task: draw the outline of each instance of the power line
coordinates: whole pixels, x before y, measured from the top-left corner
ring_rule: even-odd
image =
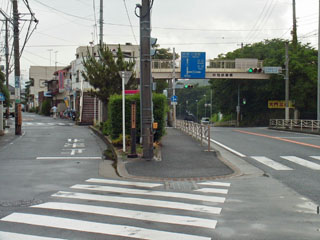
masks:
[[[126,2],[127,1],[123,0],[124,5],[128,19],[132,33],[135,41],[138,46],[138,43],[134,32],[130,17],[128,11],[127,7]]]

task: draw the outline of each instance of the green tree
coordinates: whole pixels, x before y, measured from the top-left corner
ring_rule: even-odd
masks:
[[[113,53],[108,47],[104,46],[99,49],[99,58],[96,57],[90,54],[88,49],[88,57],[83,57],[84,70],[82,73],[84,80],[89,82],[93,86],[95,90],[91,92],[91,93],[99,98],[104,104],[104,121],[107,117],[107,113],[106,109],[110,96],[114,94],[120,94],[122,89],[122,81],[121,77],[118,72],[121,71],[132,71],[133,73],[126,87],[129,88],[136,84],[134,82],[135,76],[134,69],[135,61],[125,61],[123,54],[119,45],[116,55],[113,55]]]
[[[285,96],[285,88],[283,75],[272,75],[269,80],[234,80],[230,79],[212,80],[210,82],[212,86],[214,102],[219,111],[227,115],[235,112],[235,108],[237,104],[237,94],[238,84],[240,84],[241,99],[246,98],[246,104],[241,106],[245,124],[250,125],[267,125],[269,118],[277,117],[282,118],[284,114],[282,110],[272,110],[268,109],[267,104],[268,100],[284,100]],[[289,64],[290,92],[290,100],[295,101],[295,106],[301,113],[302,118],[313,116],[316,111],[316,91],[317,69],[317,51],[308,44],[303,44],[299,43],[296,50],[294,52],[290,43],[289,54],[290,60]],[[264,66],[282,66],[284,69],[285,57],[285,41],[280,39],[274,39],[245,46],[244,47],[220,56],[223,59],[248,58],[255,58],[264,61]]]
[[[9,106],[10,104],[10,94],[7,88],[4,83],[5,83],[5,76],[0,70],[0,91],[5,97],[4,107],[5,106]]]

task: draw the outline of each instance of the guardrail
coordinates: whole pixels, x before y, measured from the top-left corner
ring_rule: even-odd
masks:
[[[320,121],[318,120],[302,120],[300,119],[296,120],[274,119],[270,119],[269,126],[275,128],[287,129],[304,131],[319,132],[320,132]]]
[[[176,120],[176,128],[177,128],[190,135],[201,142],[201,146],[203,143],[203,142],[207,143],[208,147],[208,151],[211,151],[210,142],[210,124],[203,125],[203,124],[196,123],[191,121],[181,120]]]

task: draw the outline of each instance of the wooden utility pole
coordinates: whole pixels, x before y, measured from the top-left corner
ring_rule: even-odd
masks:
[[[12,0],[13,8],[13,17],[14,37],[14,52],[15,72],[15,134],[17,135],[21,135],[21,127],[22,123],[21,112],[21,103],[20,90],[21,92],[20,85],[20,59],[19,38],[19,19],[18,4],[17,0]]]
[[[140,85],[141,117],[141,131],[143,150],[143,158],[149,161],[153,159],[153,133],[152,124],[153,120],[152,107],[152,87],[151,83],[152,79],[151,74],[151,66],[150,43],[151,28],[150,17],[150,10],[151,12],[150,0],[142,0],[142,5],[140,8],[140,51],[141,55],[140,60]]]

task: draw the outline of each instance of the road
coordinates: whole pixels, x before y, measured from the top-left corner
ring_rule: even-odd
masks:
[[[215,239],[231,240],[236,239],[241,240],[254,239],[258,240],[299,239],[319,239],[320,220],[309,200],[304,198],[289,189],[273,178],[268,178],[255,170],[242,176],[228,179],[195,181],[191,180],[174,181],[170,180],[158,181],[144,181],[137,179],[124,179],[117,176],[110,161],[102,161],[101,157],[106,145],[85,126],[76,126],[72,121],[45,117],[25,112],[23,119],[23,136],[8,135],[0,140],[0,240],[87,240],[162,239],[206,240]],[[255,161],[249,157],[251,153],[257,156],[258,149],[252,149],[254,142],[258,147],[257,139],[264,137],[227,129],[213,129],[213,136],[231,147],[248,155],[237,159],[250,161],[257,165]],[[102,164],[109,164],[110,174],[103,178],[98,171]],[[261,129],[238,129],[263,134],[281,134]],[[243,141],[246,137],[252,140],[251,147]],[[316,144],[311,136],[310,139],[303,139],[309,144]],[[235,155],[223,153],[231,161]],[[304,154],[318,156],[313,152],[308,151]],[[248,169],[253,168],[249,163],[244,167]],[[290,173],[298,170],[280,171]],[[233,146],[230,139],[235,141]],[[262,153],[267,155],[268,151]]]
[[[304,196],[309,198],[320,206],[320,191],[319,187],[320,181],[320,136],[300,133],[296,133],[270,130],[266,128],[212,128],[211,139],[230,148],[229,150],[235,152],[233,153],[262,170],[267,174],[277,179]]]

